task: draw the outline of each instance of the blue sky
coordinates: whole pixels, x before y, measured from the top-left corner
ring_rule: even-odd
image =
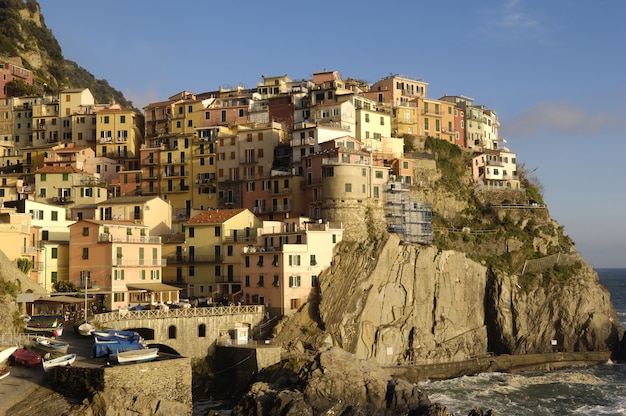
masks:
[[[143,1],[113,0],[94,2],[71,0],[39,0],[46,24],[61,46],[64,55],[123,93],[138,109],[184,90],[203,92],[234,85],[255,86],[261,77],[287,74],[293,79],[310,78],[313,72],[337,69],[343,77],[361,78],[371,83],[392,73],[422,78],[429,83],[428,97],[437,98],[445,94],[464,95],[498,112],[501,123],[501,135],[518,157],[540,179],[551,216],[565,227],[565,233],[574,239],[585,260],[596,267],[626,267],[626,187],[620,166],[626,166],[626,2],[619,0],[574,1],[502,0],[433,2],[405,0],[391,2],[324,0],[314,2],[278,1]]]

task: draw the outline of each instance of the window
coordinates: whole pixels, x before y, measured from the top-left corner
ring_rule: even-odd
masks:
[[[194,227],[189,227],[188,229],[190,239],[191,238],[195,237],[195,229]]]
[[[299,276],[290,276],[289,279],[289,286],[292,287],[300,287],[301,283],[301,277]]]
[[[315,254],[311,254],[310,257],[310,265],[313,266],[317,265],[316,256]]]
[[[141,280],[145,280],[146,278],[146,270],[141,270]]]
[[[124,270],[121,270],[118,269],[114,270],[114,280],[124,280]]]
[[[189,276],[195,276],[195,267],[194,265],[190,265],[188,268],[188,272]]]
[[[311,275],[311,287],[318,287],[319,284],[318,277],[317,275]]]
[[[345,192],[348,193],[352,192],[352,187],[351,183],[346,183],[345,186]]]
[[[176,339],[177,335],[177,330],[176,326],[172,325],[168,327],[168,338],[171,339]]]
[[[262,255],[260,255],[257,263],[257,266],[262,267],[264,263],[264,256]]]
[[[214,236],[219,237],[217,236],[221,236],[221,227],[219,226],[215,226],[214,232]]]
[[[250,256],[245,256],[244,259],[244,263],[245,267],[250,267]]]
[[[88,227],[84,227],[82,231],[82,235],[85,236],[89,236],[89,229]]]
[[[244,281],[245,287],[250,287],[250,277],[249,275],[245,275]]]
[[[289,265],[292,266],[300,266],[300,255],[289,255]]]
[[[204,324],[200,324],[198,327],[198,336],[199,338],[203,338],[206,337],[206,325]]]
[[[279,281],[279,275],[274,275],[273,283],[271,284],[275,287],[279,287],[280,286]]]
[[[56,283],[58,279],[58,276],[56,271],[52,271],[54,272],[51,272],[51,281],[52,283]]]
[[[257,286],[258,285],[260,287],[264,287],[264,275],[259,275],[258,282]]]
[[[382,179],[383,177],[383,171],[379,170],[376,170],[375,173],[375,177],[378,179]]]
[[[373,190],[373,194],[374,198],[379,198],[379,188],[378,186],[374,186]]]
[[[57,259],[58,257],[58,248],[52,248],[51,251],[51,258],[53,259]]]
[[[409,164],[408,161],[403,161],[403,169],[407,169],[409,168]]]
[[[160,280],[160,271],[158,270],[151,270],[151,280]]]

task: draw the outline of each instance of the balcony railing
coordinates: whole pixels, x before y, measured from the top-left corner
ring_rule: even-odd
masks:
[[[108,233],[101,233],[98,238],[98,242],[124,243],[131,243],[154,244],[161,244],[161,236],[137,236],[127,235],[123,236],[119,235],[115,235]]]
[[[127,260],[123,258],[113,258],[112,263],[113,267],[131,268],[132,267],[165,267],[168,263],[166,258],[159,259],[155,261],[146,259],[142,261],[137,259]]]

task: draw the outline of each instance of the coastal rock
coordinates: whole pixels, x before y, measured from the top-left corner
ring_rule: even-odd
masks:
[[[380,365],[395,365],[415,361],[425,362],[458,361],[485,354],[487,350],[487,331],[484,306],[487,282],[487,268],[467,258],[464,253],[453,251],[439,251],[433,246],[403,245],[398,236],[391,234],[378,248],[346,242],[336,252],[332,267],[323,274],[320,292],[319,316],[335,344],[363,359],[373,359]]]
[[[323,414],[350,415],[378,415],[382,416],[403,415],[451,415],[445,406],[431,404],[427,396],[414,385],[403,380],[393,378],[384,370],[371,361],[355,359],[354,355],[335,347],[319,353],[302,364],[300,368],[290,368],[284,367],[259,374],[262,380],[254,384],[233,410],[233,416],[256,415],[319,415]],[[297,377],[285,376],[290,372]]]
[[[598,283],[597,273],[580,258],[581,269],[568,277],[567,281],[546,283],[542,276],[536,276],[534,282],[520,282],[519,276],[510,276],[496,272],[489,279],[487,302],[489,318],[490,350],[497,354],[516,354],[539,353],[558,351],[576,352],[587,351],[619,351],[623,330],[619,325],[619,320],[610,300],[610,294],[606,288]]]
[[[92,398],[89,409],[85,413],[86,416],[120,416],[133,415],[158,416],[181,415],[190,415],[189,406],[182,403],[163,400],[153,396],[140,395],[129,393],[121,390],[109,389],[103,392],[97,392]]]

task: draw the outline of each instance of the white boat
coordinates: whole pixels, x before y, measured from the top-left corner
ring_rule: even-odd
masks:
[[[38,347],[50,352],[55,352],[64,354],[67,353],[69,345],[68,343],[63,342],[53,339],[45,337],[35,337],[35,341]]]
[[[10,347],[0,351],[0,364],[7,360],[18,348],[19,347]]]
[[[42,360],[42,364],[44,371],[48,371],[51,368],[59,366],[71,366],[74,362],[76,358],[76,354],[71,354],[64,355],[50,360]]]
[[[90,336],[95,329],[95,327],[89,323],[88,322],[84,322],[78,327],[78,331],[80,335],[86,336]]]
[[[158,348],[143,348],[145,349],[130,350],[117,353],[117,360],[119,364],[125,364],[135,362],[145,362],[155,360],[158,356]]]

